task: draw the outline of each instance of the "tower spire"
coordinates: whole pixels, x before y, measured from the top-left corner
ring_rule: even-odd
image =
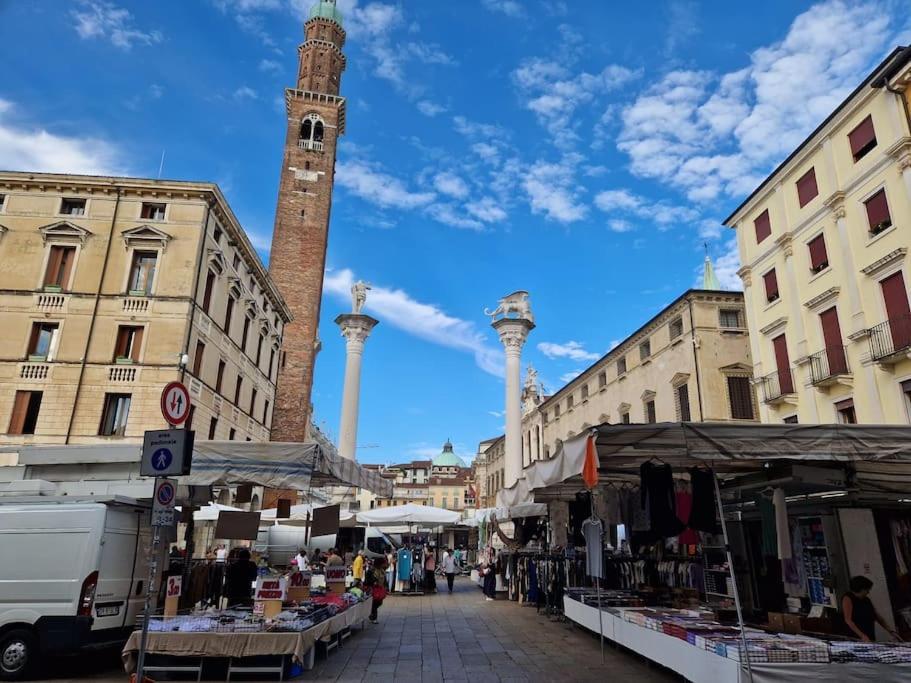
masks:
[[[720,290],[722,289],[714,270],[713,264],[708,252],[708,244],[704,242],[705,254],[703,280],[703,284],[702,288],[706,290]]]

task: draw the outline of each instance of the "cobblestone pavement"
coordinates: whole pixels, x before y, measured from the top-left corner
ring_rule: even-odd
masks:
[[[675,674],[647,664],[635,655],[619,651],[606,644],[603,664],[598,637],[587,631],[537,614],[534,608],[503,600],[486,603],[480,590],[466,578],[459,578],[452,596],[445,591],[445,582],[440,582],[442,593],[429,596],[389,596],[380,610],[378,625],[366,625],[326,658],[317,657],[315,668],[296,680],[347,683],[381,681],[385,683],[468,682],[472,683],[534,681],[632,681],[646,683],[680,680]],[[115,652],[54,663],[41,679],[61,683],[90,680],[99,683],[122,683],[126,680]]]

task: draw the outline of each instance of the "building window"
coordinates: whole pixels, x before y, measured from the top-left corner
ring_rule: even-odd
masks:
[[[76,247],[71,246],[51,245],[43,285],[45,290],[60,291],[69,290],[70,277],[76,254]]]
[[[6,195],[2,194],[0,194],[0,212],[4,211],[6,207]]]
[[[86,199],[82,198],[63,198],[61,204],[60,215],[81,216],[85,215],[86,205]]]
[[[267,426],[269,423],[268,419],[270,407],[270,402],[268,399],[264,401],[263,413],[262,418],[262,423]]]
[[[559,418],[560,414],[560,406],[557,402],[554,406],[554,417],[555,419]]]
[[[224,360],[219,360],[216,379],[215,392],[221,395],[222,389],[224,372],[225,370],[226,364]]]
[[[868,219],[869,231],[871,235],[876,235],[888,228],[892,225],[891,217],[885,191],[881,189],[864,202]]]
[[[243,381],[243,376],[238,375],[236,384],[235,389],[234,397],[234,401],[235,406],[240,406],[240,398],[242,389]]]
[[[202,307],[203,311],[209,315],[212,296],[215,280],[215,273],[208,269],[206,279]]]
[[[195,376],[200,378],[203,364],[205,345],[202,341],[197,341],[192,371]]]
[[[144,328],[140,326],[128,326],[120,325],[118,329],[114,352],[114,361],[119,363],[126,362],[139,362]]]
[[[766,209],[755,219],[754,223],[755,233],[757,244],[762,242],[771,235],[771,227],[768,209]]]
[[[617,360],[616,366],[617,368],[617,372],[618,376],[622,376],[627,372],[627,368],[626,357],[624,356]]]
[[[647,423],[656,423],[656,414],[655,401],[656,400],[652,399],[645,402],[644,406],[645,410],[644,410]]]
[[[231,326],[233,315],[235,303],[235,297],[229,296],[227,301],[224,325],[224,330],[226,335],[230,336]]]
[[[232,427],[229,431],[229,440],[231,441],[235,440],[236,433],[236,429]]]
[[[798,416],[796,415],[793,415],[786,417],[783,419],[783,423],[786,424],[798,424]]]
[[[599,389],[607,386],[607,375],[606,371],[601,371],[598,375],[598,379]]]
[[[588,384],[584,384],[581,388],[581,397],[583,401],[589,398],[589,391]]]
[[[721,328],[735,329],[741,327],[740,318],[740,311],[737,309],[721,309],[719,313],[719,323]]]
[[[790,369],[789,353],[785,334],[782,334],[772,340],[778,376],[779,386],[779,390],[781,394],[789,394],[794,392],[793,379]]]
[[[677,411],[678,421],[687,422],[691,421],[691,415],[688,388],[688,384],[683,384],[677,387],[676,386]]]
[[[40,409],[43,393],[39,391],[16,391],[14,403],[8,430],[8,435],[23,435],[34,434]]]
[[[254,416],[258,393],[256,388],[251,388],[251,396],[249,412],[250,416]]]
[[[835,407],[839,423],[844,424],[857,424],[857,420],[854,405],[853,399],[847,399],[842,401],[835,403]]]
[[[274,347],[270,349],[270,355],[268,369],[268,376],[271,380],[273,374],[273,370],[276,351]]]
[[[219,228],[217,226],[213,232],[213,240],[218,244],[220,244],[220,242],[222,235],[222,230]]]
[[[764,274],[763,277],[767,301],[770,303],[778,300],[780,296],[778,287],[776,270],[773,267],[773,269]]]
[[[241,258],[239,253],[235,252],[234,256],[233,257],[233,263],[232,263],[234,270],[239,272],[239,270]]]
[[[151,293],[157,262],[158,253],[154,251],[134,251],[132,258],[128,287],[128,292],[130,295],[141,296]]]
[[[213,416],[210,420],[208,434],[208,440],[213,440],[215,437],[217,427],[218,419],[217,417]]]
[[[679,337],[683,334],[683,321],[681,317],[677,317],[669,323],[669,329],[670,339],[675,339]]]
[[[621,423],[624,424],[630,424],[630,415],[628,411],[621,413]]]
[[[27,351],[29,361],[50,361],[54,359],[56,350],[59,331],[59,323],[37,322],[33,324]]]
[[[639,345],[640,357],[641,360],[645,360],[649,358],[651,354],[650,341],[646,340]]]
[[[853,159],[855,163],[861,159],[875,147],[877,143],[872,118],[869,114],[863,121],[848,134],[849,143]]]
[[[809,251],[811,272],[816,273],[820,272],[829,266],[825,241],[824,234],[820,234],[809,242],[807,246]]]
[[[570,394],[567,398],[567,410],[571,410],[574,406],[574,395]]]
[[[749,377],[739,376],[732,376],[727,378],[731,415],[732,419],[745,419],[750,420],[754,419],[753,395]]]
[[[264,341],[264,335],[260,334],[257,344],[257,349],[255,359],[256,366],[259,367],[260,365],[262,349]]]
[[[242,331],[242,335],[240,347],[242,352],[246,354],[246,349],[247,345],[248,337],[251,320],[248,316],[244,316],[244,321]]]
[[[166,204],[160,203],[143,202],[141,208],[141,218],[147,220],[164,221],[165,219]]]
[[[105,395],[99,435],[106,436],[124,436],[126,429],[131,401],[131,394],[109,393]]]

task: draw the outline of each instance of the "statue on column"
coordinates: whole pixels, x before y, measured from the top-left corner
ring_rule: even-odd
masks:
[[[537,391],[538,385],[538,374],[535,368],[529,363],[526,373],[525,388],[530,391]]]
[[[367,291],[371,289],[370,285],[359,279],[351,288],[353,314],[360,315],[367,299]]]
[[[512,318],[517,319],[523,319],[533,323],[534,317],[531,310],[528,291],[520,290],[498,300],[498,306],[492,311],[485,309],[484,314],[492,318],[492,321],[496,321],[499,315],[506,319]],[[509,314],[515,314],[513,317]]]

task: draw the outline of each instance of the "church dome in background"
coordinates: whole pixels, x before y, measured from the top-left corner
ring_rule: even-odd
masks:
[[[326,19],[334,21],[340,25],[342,25],[343,16],[337,7],[335,0],[320,0],[311,7],[309,14],[309,19],[320,18]]]
[[[433,467],[458,467],[463,468],[465,466],[461,459],[453,453],[453,446],[451,442],[447,440],[440,455],[433,459],[432,463]]]

